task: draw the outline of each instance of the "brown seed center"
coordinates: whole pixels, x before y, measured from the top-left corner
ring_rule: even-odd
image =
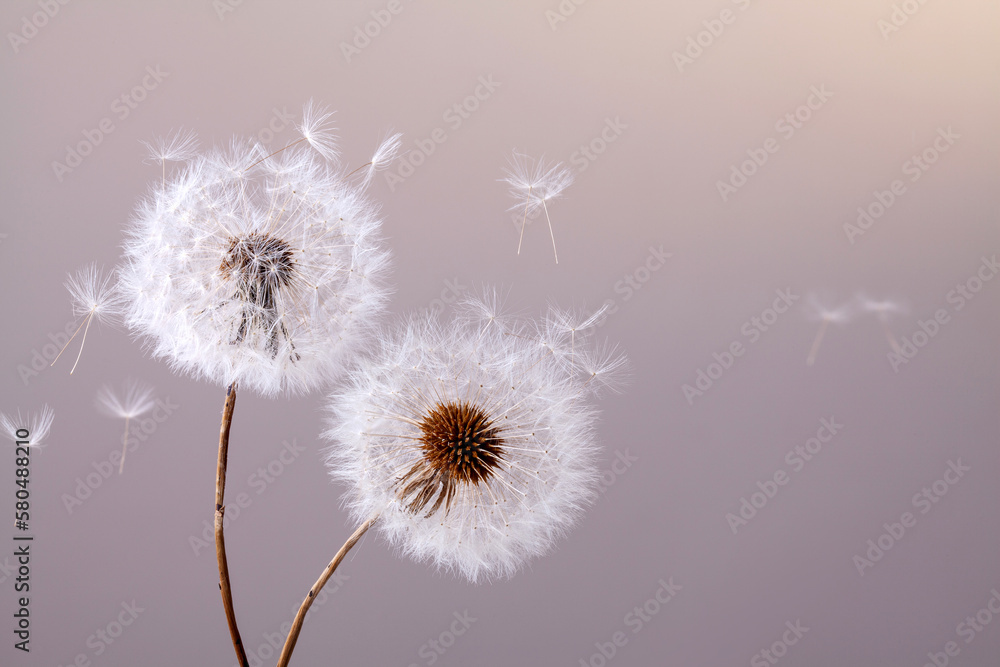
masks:
[[[466,401],[439,403],[419,421],[421,448],[423,455],[401,479],[400,499],[409,500],[408,510],[417,512],[432,504],[426,515],[430,516],[443,504],[447,513],[459,484],[476,485],[487,482],[495,473],[504,457],[504,441],[498,428],[482,408]]]
[[[290,284],[294,275],[294,255],[288,243],[269,234],[254,232],[246,235],[230,237],[229,246],[220,265],[220,270],[224,278],[235,283],[233,298],[244,303],[240,321],[232,344],[239,344],[243,342],[251,329],[255,328],[264,332],[267,337],[266,349],[276,357],[279,345],[279,333],[288,339],[288,333],[277,312],[277,297],[279,289]],[[292,351],[290,357],[294,362],[300,358],[290,341]]]

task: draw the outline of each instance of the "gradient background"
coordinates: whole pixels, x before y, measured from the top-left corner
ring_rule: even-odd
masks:
[[[628,391],[601,400],[606,491],[569,538],[511,580],[478,587],[393,555],[380,538],[370,534],[340,569],[347,578],[302,630],[293,665],[430,665],[428,646],[465,610],[477,621],[434,662],[440,665],[602,665],[596,645],[626,633],[612,665],[747,665],[797,620],[810,629],[779,664],[920,666],[952,640],[961,648],[949,664],[972,667],[1000,665],[1000,617],[966,643],[956,627],[1000,590],[997,314],[1000,280],[991,281],[957,313],[946,296],[1000,249],[997,230],[1000,133],[1000,6],[980,1],[927,2],[896,32],[884,37],[877,24],[892,14],[893,2],[586,2],[552,25],[558,1],[510,3],[410,2],[349,62],[341,50],[386,2],[241,2],[229,12],[201,2],[68,2],[16,51],[10,40],[41,8],[36,2],[3,2],[1,279],[4,283],[0,410],[53,405],[57,417],[46,448],[32,456],[32,651],[13,650],[14,576],[0,570],[0,664],[69,665],[80,653],[94,665],[235,665],[219,595],[214,550],[189,544],[212,518],[218,423],[225,389],[173,375],[121,330],[92,328],[79,369],[69,376],[76,343],[59,363],[23,380],[19,372],[72,319],[63,280],[89,261],[113,266],[134,202],[160,174],[139,143],[184,126],[210,145],[241,133],[281,146],[295,136],[292,125],[268,137],[275,109],[297,116],[310,96],[337,109],[344,159],[360,166],[389,127],[404,133],[407,150],[441,126],[449,138],[402,184],[375,184],[394,258],[392,314],[435,306],[451,280],[467,290],[502,284],[513,309],[534,317],[548,302],[592,308],[613,299],[616,309],[598,335],[620,344],[633,361]],[[243,392],[237,404],[230,453],[227,538],[237,614],[245,643],[254,653],[291,616],[309,587],[352,529],[321,463],[322,397],[268,400]],[[63,500],[120,445],[122,424],[94,410],[96,389],[128,376],[147,381],[177,408],[82,505],[67,509]],[[520,257],[501,170],[512,148],[573,164],[577,180],[551,209],[561,260],[556,267],[544,223],[529,224]],[[907,306],[888,321],[896,335],[909,337],[940,307],[952,318],[913,360],[893,372],[878,319],[869,314],[829,330],[814,367],[804,363],[818,326],[801,307],[812,292],[835,306],[861,292]],[[897,177],[908,187],[881,219],[851,245],[842,227]],[[918,523],[862,577],[851,560],[907,510]],[[781,148],[725,203],[715,184],[771,136]],[[725,518],[780,469],[792,478],[735,536]],[[681,390],[735,340],[746,352],[692,405]],[[785,453],[814,435],[823,416],[845,427],[800,473],[785,463]],[[772,303],[775,289],[789,289],[801,299],[752,345],[740,329]],[[959,459],[971,469],[927,514],[920,515],[910,500]],[[51,167],[105,117],[116,127],[61,181]],[[902,166],[949,126],[961,138],[913,183]],[[726,8],[735,20],[681,72],[673,57]],[[788,140],[774,124],[805,102],[813,85],[834,95]],[[99,656],[91,637],[133,599],[145,611]],[[670,578],[683,589],[638,631],[625,618]],[[442,116],[474,91],[481,75],[501,84],[456,130]],[[121,120],[111,105],[140,82],[148,65],[169,75]],[[306,449],[262,490],[249,479],[293,440]],[[580,148],[599,138],[608,118],[628,126],[594,161],[580,161]],[[651,245],[673,254],[637,291],[625,290],[626,275],[640,276]],[[13,512],[13,455],[0,456],[0,513]],[[0,563],[10,563],[12,525],[3,521]],[[638,460],[620,474],[611,471],[618,452]],[[243,491],[252,502],[233,519],[233,499]]]

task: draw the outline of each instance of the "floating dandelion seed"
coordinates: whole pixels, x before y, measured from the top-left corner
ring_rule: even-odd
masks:
[[[51,428],[54,418],[54,411],[46,403],[41,410],[32,416],[22,415],[19,408],[16,414],[10,415],[0,412],[0,428],[5,436],[17,444],[37,448],[41,447]]]
[[[812,320],[819,320],[821,324],[812,345],[806,362],[808,366],[812,366],[815,362],[816,357],[827,328],[831,322],[841,325],[847,323],[854,315],[853,302],[848,302],[834,309],[829,309],[821,305],[815,295],[809,295],[806,304],[806,316]]]
[[[126,420],[119,474],[123,472],[128,440],[129,424],[130,420],[147,412],[155,406],[153,398],[153,387],[139,381],[127,380],[121,395],[116,394],[110,386],[104,384],[98,392],[96,399],[96,405],[102,412],[109,416]]]
[[[385,169],[397,157],[401,144],[402,133],[396,133],[386,137],[380,144],[376,150],[369,163],[358,168],[353,173],[364,169],[364,176],[362,180],[362,187],[367,187],[371,182],[377,172]]]
[[[65,285],[71,295],[74,316],[84,318],[77,329],[57,355],[50,365],[54,365],[63,352],[82,329],[83,335],[79,351],[70,373],[72,375],[80,360],[90,326],[94,318],[106,323],[116,323],[124,311],[124,301],[121,293],[113,282],[111,274],[106,274],[93,263],[69,277]]]
[[[370,526],[377,525],[390,543],[406,555],[458,573],[474,582],[512,575],[530,559],[542,555],[572,527],[595,496],[597,447],[594,431],[596,412],[588,398],[598,387],[592,380],[619,372],[623,362],[620,355],[598,355],[584,360],[585,343],[599,317],[587,318],[572,329],[566,326],[567,313],[553,311],[540,323],[517,322],[498,313],[495,294],[488,299],[472,299],[458,306],[455,318],[446,323],[431,315],[416,317],[381,337],[378,353],[360,362],[347,387],[330,398],[331,428],[323,435],[333,441],[327,460],[333,478],[349,485],[345,503],[360,526],[309,592],[290,632],[278,667],[287,664],[309,605],[345,554]]]
[[[520,252],[527,216],[540,208],[544,211],[550,232],[556,264],[558,264],[558,258],[552,225],[546,202],[559,197],[562,192],[573,182],[573,173],[560,162],[553,165],[547,165],[542,158],[536,163],[528,156],[514,152],[509,161],[508,167],[503,170],[508,176],[501,180],[510,186],[509,194],[520,201],[508,210],[524,209],[518,247],[518,256]]]
[[[886,300],[878,301],[870,299],[863,294],[858,296],[858,302],[863,310],[877,314],[885,336],[892,350],[898,355],[901,351],[900,345],[891,330],[888,322],[890,314],[904,314],[908,311],[904,304],[894,301]]]
[[[194,157],[197,153],[198,141],[193,131],[179,130],[172,135],[149,142],[142,142],[149,152],[151,160],[161,162],[161,185],[165,185],[165,165],[167,161],[186,161]]]
[[[234,139],[228,147],[190,157],[177,173],[163,179],[138,206],[128,232],[119,283],[128,303],[126,324],[149,343],[153,356],[167,360],[175,370],[227,386],[219,439],[215,504],[215,531],[220,590],[234,648],[240,664],[248,664],[234,612],[224,537],[224,495],[230,431],[238,388],[250,388],[264,395],[303,393],[319,388],[340,374],[349,356],[363,347],[389,293],[383,284],[390,255],[381,242],[378,208],[364,196],[369,179],[358,185],[340,163],[328,112],[310,102],[305,106],[299,139],[270,154],[256,142]],[[399,138],[389,138],[372,163],[376,169],[390,158]]]

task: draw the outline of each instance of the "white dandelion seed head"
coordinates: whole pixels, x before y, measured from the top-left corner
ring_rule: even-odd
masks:
[[[28,440],[28,447],[41,447],[48,435],[54,419],[54,412],[50,406],[45,404],[41,410],[33,415],[22,414],[19,408],[15,414],[0,413],[0,428],[5,436],[13,442]],[[23,435],[26,430],[28,435]]]
[[[155,407],[154,388],[146,383],[130,379],[125,381],[122,392],[118,393],[110,385],[104,385],[99,389],[95,399],[95,403],[99,410],[107,416],[124,419],[130,419],[142,415]]]
[[[111,272],[106,272],[95,263],[91,263],[69,277],[65,285],[70,294],[74,317],[94,316],[102,323],[117,324],[124,313],[125,305],[124,297],[115,281]]]
[[[573,172],[561,163],[547,164],[543,158],[536,162],[531,158],[515,151],[509,159],[508,164],[504,171],[507,176],[501,180],[509,185],[509,194],[518,201],[509,210],[519,210],[526,209],[528,214],[542,206],[544,202],[560,197],[563,191],[573,183]]]
[[[842,325],[851,321],[857,315],[857,311],[854,301],[849,301],[844,303],[839,306],[831,308],[824,305],[816,294],[810,293],[807,297],[803,309],[805,316],[812,321],[824,321]]]
[[[169,360],[174,369],[226,385],[234,382],[265,395],[313,391],[338,375],[347,357],[362,345],[375,315],[382,311],[388,293],[383,283],[390,257],[382,242],[378,209],[348,177],[340,164],[332,161],[323,125],[328,115],[309,104],[302,130],[308,139],[269,156],[259,144],[242,140],[197,156],[169,177],[140,202],[128,230],[119,282],[128,303],[126,322],[132,331],[146,339],[154,356]]]
[[[377,514],[380,532],[403,554],[460,574],[474,582],[511,576],[530,559],[542,555],[572,527],[595,496],[596,481],[595,409],[587,400],[585,381],[565,363],[569,342],[554,350],[538,338],[539,325],[521,324],[495,313],[494,303],[462,303],[456,316],[445,323],[433,315],[413,318],[395,330],[383,332],[378,353],[361,361],[348,385],[330,398],[331,428],[323,435],[333,441],[326,458],[333,478],[349,486],[344,502],[359,523]]]

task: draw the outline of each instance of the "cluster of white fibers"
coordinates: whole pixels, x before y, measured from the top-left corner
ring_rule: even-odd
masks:
[[[365,181],[347,172],[338,161],[332,133],[322,125],[330,115],[318,112],[309,104],[301,130],[303,138],[270,155],[257,143],[237,139],[228,147],[195,155],[183,153],[184,164],[172,174],[168,173],[139,204],[127,234],[120,285],[129,305],[126,321],[132,331],[146,338],[154,355],[168,360],[174,369],[226,385],[234,383],[265,395],[301,393],[316,389],[337,376],[349,355],[358,349],[370,331],[373,317],[383,309],[387,294],[384,280],[390,254],[381,241],[379,209],[365,197]]]
[[[358,523],[378,515],[377,525],[392,545],[408,556],[461,574],[474,582],[513,575],[528,559],[542,555],[572,526],[596,494],[595,410],[588,399],[620,370],[624,359],[618,354],[588,354],[588,331],[566,325],[565,313],[553,311],[541,322],[522,323],[502,316],[490,300],[473,300],[459,307],[457,316],[446,323],[431,314],[412,318],[398,328],[382,332],[379,351],[359,364],[347,386],[330,398],[331,427],[324,435],[333,442],[326,460],[333,478],[348,485],[345,502]],[[584,323],[591,328],[600,318],[591,318]]]

